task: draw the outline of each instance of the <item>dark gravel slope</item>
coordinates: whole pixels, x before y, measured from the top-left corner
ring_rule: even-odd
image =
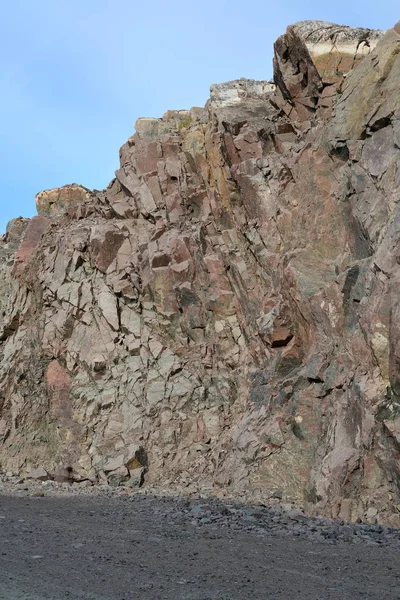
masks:
[[[365,525],[340,525],[324,520],[311,520],[298,513],[283,513],[261,507],[247,508],[239,505],[136,496],[120,498],[64,497],[24,498],[0,496],[0,600],[7,600],[243,600],[247,599],[368,600],[400,599],[400,540],[398,531]]]

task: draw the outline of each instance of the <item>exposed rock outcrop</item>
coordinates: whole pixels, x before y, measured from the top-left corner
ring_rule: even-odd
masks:
[[[45,216],[52,216],[68,212],[72,207],[84,204],[91,198],[91,191],[77,184],[72,184],[63,187],[62,189],[57,188],[40,192],[36,196],[36,206],[38,215]]]
[[[384,31],[342,26],[322,21],[302,21],[295,24],[308,49],[318,72],[324,83],[329,84],[336,83],[356,66],[358,62],[371,53],[384,34]]]
[[[202,488],[246,493],[265,500],[275,495],[315,513],[350,519],[375,517],[388,524],[400,526],[400,389],[399,152],[400,28],[396,26],[385,34],[312,22],[292,26],[275,44],[275,84],[243,80],[213,86],[207,108],[168,112],[160,119],[139,119],[134,134],[120,150],[120,170],[104,192],[92,192],[72,185],[38,195],[38,218],[15,222],[0,243],[3,280],[0,295],[0,463],[6,469],[25,472],[40,466],[50,473],[63,468],[82,477],[99,477],[115,483],[132,479],[192,490]]]

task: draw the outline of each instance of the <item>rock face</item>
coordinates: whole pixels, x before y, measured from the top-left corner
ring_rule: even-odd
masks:
[[[355,67],[357,63],[372,52],[379,41],[384,35],[383,31],[358,28],[352,28],[321,21],[301,21],[295,25],[304,41],[316,67],[324,83],[335,83]]]
[[[52,216],[66,212],[73,206],[79,206],[83,204],[89,199],[91,195],[90,191],[82,186],[75,184],[71,184],[60,189],[58,188],[41,192],[36,195],[36,206],[38,215],[47,216]]]
[[[135,133],[120,150],[120,168],[107,190],[91,193],[77,185],[38,195],[39,217],[15,221],[0,242],[2,281],[0,292],[0,467],[24,473],[39,467],[117,483],[133,479],[183,490],[205,489],[266,499],[272,496],[305,508],[308,512],[349,519],[373,519],[400,526],[400,216],[398,203],[400,183],[400,25],[382,34],[312,22],[290,27],[275,45],[275,84],[243,80],[213,86],[207,108],[168,112],[160,119],[139,119]]]

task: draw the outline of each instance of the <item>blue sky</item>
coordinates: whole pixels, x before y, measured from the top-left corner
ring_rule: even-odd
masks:
[[[268,80],[271,76],[273,43],[289,24],[304,19],[320,19],[353,26],[387,29],[400,19],[399,0],[388,0],[381,4],[375,0],[336,0],[332,2],[288,0],[281,2],[265,0],[203,0],[199,2],[176,0],[16,0],[2,3],[2,16],[0,26],[0,232],[4,231],[7,221],[19,215],[31,217],[35,214],[34,196],[38,191],[74,182],[99,190],[107,185],[118,165],[118,149],[132,133],[135,120],[142,116],[160,117],[166,110],[205,105],[210,84],[243,77]]]

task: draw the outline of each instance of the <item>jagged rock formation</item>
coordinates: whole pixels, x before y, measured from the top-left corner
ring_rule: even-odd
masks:
[[[2,282],[0,302],[0,466],[25,473],[36,467],[118,482],[130,477],[190,491],[199,487],[269,498],[272,494],[317,513],[349,519],[374,518],[400,526],[400,340],[399,193],[400,25],[385,34],[312,22],[290,27],[275,45],[275,84],[244,80],[213,86],[207,108],[167,112],[162,119],[139,119],[135,133],[120,150],[120,169],[106,191],[92,192],[75,185],[37,195],[38,218],[13,222],[0,242]]]
[[[332,84],[338,82],[357,65],[357,63],[372,52],[384,33],[379,30],[371,30],[360,28],[352,28],[321,21],[302,21],[295,24],[300,36],[304,41],[322,80],[327,84]]]

